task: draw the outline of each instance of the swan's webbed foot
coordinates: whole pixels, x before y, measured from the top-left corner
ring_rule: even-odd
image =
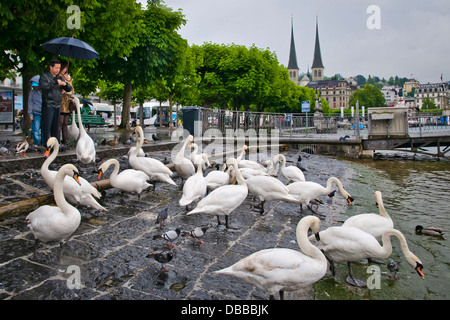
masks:
[[[385,264],[385,261],[378,259],[372,258],[368,258],[368,262],[370,263],[381,264]]]
[[[346,282],[351,285],[353,286],[360,287],[365,287],[366,285],[366,283],[364,281],[357,279],[352,275],[350,275],[346,278]]]
[[[264,215],[264,203],[266,202],[262,201],[260,203],[255,205],[251,205],[252,211],[257,212],[258,212],[262,215]]]

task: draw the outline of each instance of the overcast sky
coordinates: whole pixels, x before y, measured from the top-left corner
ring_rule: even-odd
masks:
[[[248,46],[254,44],[260,48],[267,48],[276,54],[280,63],[287,66],[290,46],[291,16],[292,14],[298,65],[302,73],[312,64],[315,36],[315,19],[318,14],[321,50],[326,76],[331,76],[338,73],[345,77],[355,76],[359,74],[377,76],[388,79],[390,76],[413,77],[423,83],[432,82],[440,82],[441,73],[445,81],[450,80],[450,1],[440,0],[256,0],[165,0],[166,5],[176,10],[181,9],[188,23],[179,32],[192,45],[207,42],[228,44],[232,43]],[[372,13],[365,12],[370,5],[377,5],[380,10],[380,29],[368,29],[367,24],[368,18],[372,23]]]

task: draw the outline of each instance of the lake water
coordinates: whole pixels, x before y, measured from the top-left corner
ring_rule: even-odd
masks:
[[[371,299],[375,300],[384,299],[450,299],[450,255],[448,234],[444,235],[445,239],[415,234],[415,225],[432,226],[439,227],[448,232],[450,228],[449,213],[450,162],[428,161],[381,160],[364,159],[366,160],[345,161],[350,169],[354,170],[348,190],[356,200],[343,215],[348,217],[357,214],[371,212],[378,213],[373,195],[374,191],[378,190],[382,192],[384,205],[394,222],[394,227],[402,232],[408,241],[409,249],[422,260],[424,266],[425,280],[421,279],[414,270],[406,261],[400,249],[399,241],[394,237],[392,241],[394,248],[391,258],[400,263],[399,280],[388,279],[386,265],[379,265],[381,272],[381,280],[379,289],[356,288],[344,283],[347,275],[347,265],[342,264],[338,265],[336,279],[328,275],[315,285],[316,299]],[[353,270],[358,279],[367,280],[372,274],[367,272],[368,264],[353,264]]]

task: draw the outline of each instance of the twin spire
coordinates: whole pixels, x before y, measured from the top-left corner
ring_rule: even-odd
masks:
[[[318,16],[316,16],[316,34],[313,61],[312,68],[311,66],[312,81],[316,81],[323,80],[324,74],[324,68],[321,55],[319,36],[318,29]],[[293,28],[293,15],[291,15],[291,39],[289,59],[288,65],[287,69],[288,69],[291,80],[298,84],[298,74],[299,70],[298,66],[296,53],[295,46]]]

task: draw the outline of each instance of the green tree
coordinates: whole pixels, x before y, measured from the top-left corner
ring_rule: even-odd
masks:
[[[158,79],[165,74],[171,74],[175,71],[172,68],[174,63],[180,56],[180,46],[184,45],[184,41],[176,31],[185,23],[182,13],[179,11],[174,11],[157,1],[148,4],[147,9],[142,11],[139,17],[140,20],[144,21],[144,26],[139,35],[138,45],[133,48],[130,54],[124,57],[119,55],[114,55],[101,60],[99,66],[103,77],[113,82],[122,83],[124,86],[124,91],[122,113],[122,121],[119,128],[129,128],[132,91],[133,86],[141,87],[145,87]]]
[[[96,49],[100,56],[108,56],[114,54],[124,54],[129,53],[135,42],[135,27],[140,24],[135,18],[135,12],[138,6],[134,0],[112,0],[108,1],[86,0],[79,4],[81,12],[81,29],[68,29],[66,20],[71,16],[67,12],[67,8],[74,3],[70,0],[49,1],[45,0],[5,0],[0,7],[0,16],[1,20],[0,27],[0,46],[2,50],[0,54],[0,77],[5,78],[14,73],[21,75],[23,80],[23,102],[25,118],[24,131],[30,126],[28,115],[28,96],[30,89],[30,78],[36,74],[41,74],[47,67],[48,61],[55,56],[44,51],[40,45],[52,39],[63,36],[72,36],[84,40]],[[70,60],[75,65],[89,64],[92,62]],[[77,65],[70,73],[76,73]]]
[[[436,109],[437,109],[437,106],[433,99],[427,97],[422,100],[422,105],[421,110]]]
[[[359,101],[359,106],[365,106],[366,108],[377,107],[386,107],[384,96],[380,90],[374,86],[367,83],[363,89],[358,90],[354,92],[350,98],[349,103],[351,106],[355,106],[357,101]]]

